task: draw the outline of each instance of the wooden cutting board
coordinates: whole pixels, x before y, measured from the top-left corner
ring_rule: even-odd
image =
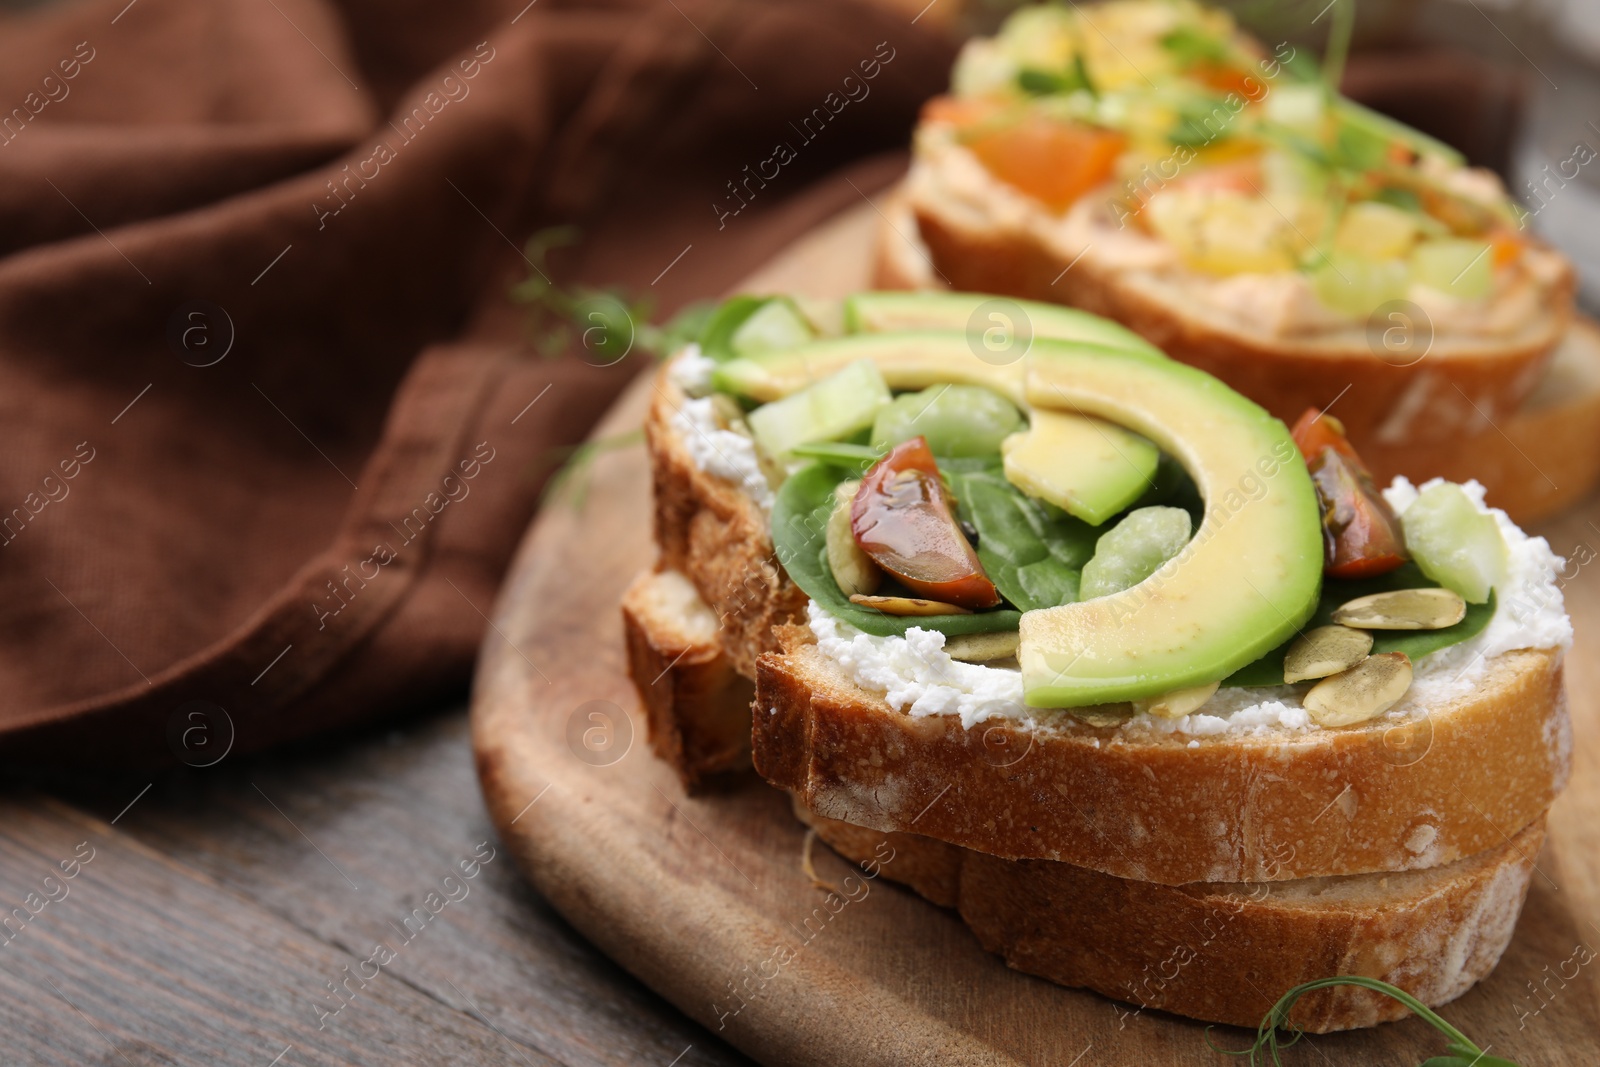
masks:
[[[604,453],[594,463],[581,506],[570,500],[549,505],[528,533],[498,602],[480,662],[472,713],[479,774],[494,822],[532,884],[589,939],[707,1028],[765,1064],[816,1067],[925,1064],[1186,1065],[1239,1063],[1207,1049],[1202,1025],[1154,1011],[1133,1015],[1107,999],[1015,973],[984,952],[956,917],[881,879],[822,926],[804,927],[825,896],[801,870],[803,834],[782,796],[751,774],[711,796],[688,798],[645,743],[643,715],[625,672],[617,601],[633,574],[651,563],[649,479],[642,447]],[[1595,660],[1600,647],[1599,564],[1574,576],[1565,589],[1581,638],[1568,667],[1577,750],[1574,783],[1552,811],[1551,830],[1514,943],[1493,975],[1445,1012],[1476,1041],[1524,1065],[1594,1064],[1600,1051],[1600,958],[1578,968],[1579,944],[1600,953],[1600,716]],[[750,289],[836,296],[865,286],[865,262],[878,216],[865,204],[800,243],[747,284]],[[1286,1054],[1286,1064],[1414,1064],[1443,1049],[1425,1024],[1410,1020],[1364,1032],[1314,1037]],[[1593,501],[1543,531],[1557,550],[1585,558],[1600,548],[1600,506]],[[639,427],[652,385],[642,376],[596,432],[604,437]],[[836,885],[851,869],[819,845],[816,871]],[[1246,1044],[1243,1031],[1221,1028],[1212,1035],[1231,1048]],[[797,952],[785,966],[773,961],[785,946]]]

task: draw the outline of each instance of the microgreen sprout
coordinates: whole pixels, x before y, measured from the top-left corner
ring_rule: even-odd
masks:
[[[1213,1051],[1232,1056],[1248,1056],[1251,1067],[1269,1062],[1276,1067],[1281,1065],[1280,1051],[1297,1043],[1305,1032],[1288,1024],[1288,1017],[1295,1003],[1306,994],[1320,989],[1343,985],[1358,986],[1386,995],[1401,1003],[1448,1038],[1446,1045],[1447,1054],[1428,1058],[1420,1067],[1518,1067],[1513,1061],[1490,1055],[1437,1013],[1410,994],[1391,984],[1366,976],[1337,976],[1307,982],[1289,989],[1272,1007],[1259,1025],[1255,1042],[1249,1048],[1234,1050],[1221,1048],[1210,1040],[1210,1026],[1206,1030],[1206,1042]],[[1280,1041],[1279,1032],[1285,1031],[1289,1036]]]

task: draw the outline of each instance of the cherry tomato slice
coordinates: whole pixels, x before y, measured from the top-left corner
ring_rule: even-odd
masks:
[[[1371,577],[1392,571],[1407,559],[1397,518],[1374,486],[1371,475],[1345,436],[1340,422],[1314,409],[1310,409],[1295,423],[1293,438],[1307,462],[1322,511],[1326,574],[1347,579]]]
[[[1368,470],[1346,437],[1342,423],[1332,416],[1326,415],[1316,408],[1308,408],[1296,422],[1291,432],[1295,443],[1309,464],[1318,457],[1325,448],[1332,448],[1346,460],[1352,463],[1359,472],[1370,477]]]
[[[1406,559],[1395,516],[1369,480],[1332,447],[1325,449],[1313,466],[1312,478],[1322,505],[1326,573],[1337,578],[1365,578],[1387,573],[1401,565]]]
[[[918,596],[975,610],[996,607],[1002,599],[955,520],[953,508],[925,439],[920,435],[896,446],[867,472],[851,505],[851,531],[858,545],[875,562]]]
[[[1192,67],[1188,73],[1197,80],[1210,87],[1225,93],[1234,92],[1248,99],[1254,99],[1259,97],[1262,87],[1261,81],[1251,74],[1234,66],[1212,62],[1201,62]]]
[[[1122,134],[1030,112],[1000,127],[975,133],[967,142],[967,146],[994,176],[1058,211],[1063,211],[1090,190],[1109,180],[1127,141]]]

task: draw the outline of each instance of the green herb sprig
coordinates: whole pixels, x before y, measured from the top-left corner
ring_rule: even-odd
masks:
[[[531,267],[527,277],[511,289],[511,300],[528,308],[528,333],[537,350],[548,359],[567,351],[576,336],[593,361],[606,365],[623,360],[635,347],[660,359],[699,334],[700,324],[714,305],[700,301],[687,306],[661,327],[650,322],[656,307],[650,298],[631,296],[619,287],[598,287],[579,284],[563,286],[551,280],[546,261],[551,250],[577,243],[580,231],[570,226],[554,226],[536,232],[525,242],[524,255]]]
[[[1393,985],[1377,979],[1361,976],[1336,976],[1303,983],[1287,991],[1269,1011],[1259,1025],[1255,1042],[1248,1048],[1236,1050],[1222,1048],[1211,1041],[1211,1026],[1206,1029],[1206,1043],[1213,1051],[1232,1056],[1248,1056],[1251,1067],[1267,1062],[1263,1050],[1270,1055],[1270,1063],[1277,1067],[1281,1065],[1280,1050],[1293,1046],[1305,1033],[1287,1022],[1291,1010],[1300,997],[1315,990],[1342,985],[1366,988],[1388,996],[1404,1005],[1447,1037],[1447,1055],[1430,1057],[1420,1067],[1519,1067],[1513,1061],[1489,1055],[1449,1022],[1412,995]],[[1279,1030],[1287,1032],[1290,1036],[1280,1041]]]

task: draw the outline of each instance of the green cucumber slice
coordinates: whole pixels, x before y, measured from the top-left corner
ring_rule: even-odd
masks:
[[[1439,238],[1420,242],[1411,253],[1411,268],[1414,280],[1458,299],[1469,300],[1479,299],[1489,294],[1493,283],[1493,261],[1489,244],[1483,241],[1457,238]]]
[[[781,460],[789,457],[793,448],[800,445],[843,438],[871,426],[879,410],[891,402],[890,391],[876,365],[869,360],[858,360],[805,388],[751,411],[747,418],[753,437],[768,455]]]
[[[1183,549],[1191,537],[1193,523],[1190,514],[1181,508],[1154,506],[1133,510],[1097,540],[1094,557],[1084,566],[1079,591],[1080,598],[1086,600],[1122,591],[1143,582]]]
[[[731,335],[729,346],[735,356],[748,356],[795,347],[816,339],[816,333],[804,314],[794,301],[784,296],[763,302]]]
[[[982,457],[999,452],[1002,441],[1027,425],[1016,405],[992,390],[972,385],[948,384],[901,395],[877,412],[870,444],[881,452],[916,436],[923,436],[936,457]]]
[[[1461,595],[1468,603],[1481,604],[1488,600],[1492,589],[1504,583],[1509,564],[1508,550],[1494,517],[1481,511],[1459,484],[1442,482],[1424,489],[1401,518],[1406,546],[1420,570],[1431,579]]]

